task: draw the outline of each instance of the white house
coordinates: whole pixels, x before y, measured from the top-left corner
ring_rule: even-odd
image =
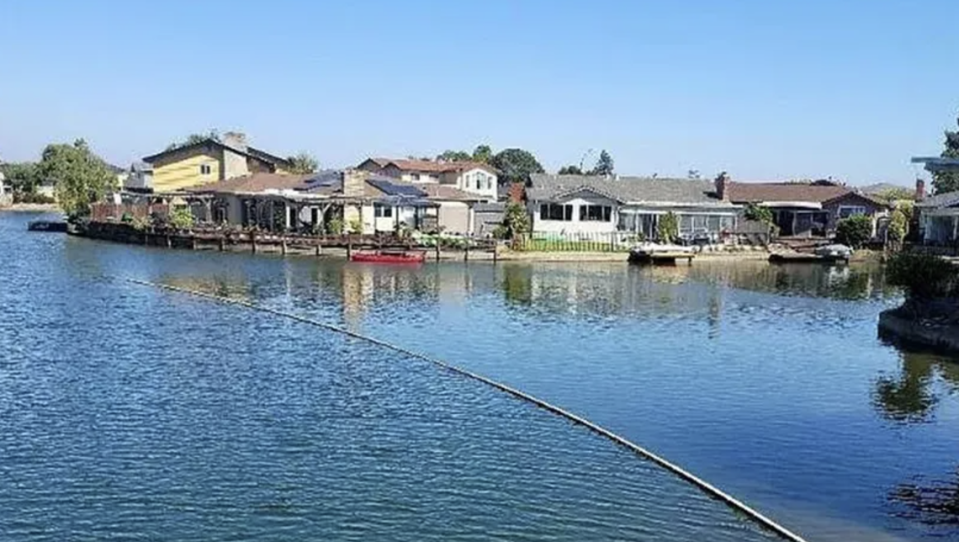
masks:
[[[534,174],[526,191],[527,206],[532,218],[532,233],[542,235],[582,235],[629,232],[654,240],[661,217],[671,212],[677,217],[680,235],[688,238],[703,237],[716,238],[721,232],[734,229],[741,207],[719,198],[712,183],[699,180],[622,177],[614,179],[596,176]]]
[[[467,161],[459,162],[445,162],[424,160],[369,158],[357,166],[357,169],[415,184],[437,184],[448,185],[460,190],[481,196],[486,201],[496,201],[498,197],[498,173],[495,168],[483,163]]]

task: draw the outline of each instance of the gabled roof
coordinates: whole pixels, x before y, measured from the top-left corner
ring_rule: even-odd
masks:
[[[713,183],[709,181],[681,179],[659,178],[625,177],[614,179],[600,176],[572,175],[533,174],[529,185],[526,189],[527,199],[531,201],[546,201],[582,190],[587,189],[608,198],[630,204],[733,207],[732,203],[721,201],[715,196]]]
[[[945,208],[959,205],[959,191],[953,191],[929,197],[917,203],[917,207],[924,208]]]
[[[289,167],[293,165],[286,159],[249,146],[245,150],[231,146],[212,138],[207,139],[191,144],[170,149],[142,158],[143,162],[152,163],[172,154],[207,147],[230,150],[232,152],[266,163],[276,166]]]

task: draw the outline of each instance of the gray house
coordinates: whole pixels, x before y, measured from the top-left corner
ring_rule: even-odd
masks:
[[[946,245],[951,246],[959,242],[959,191],[934,195],[919,202],[916,206],[919,213],[919,226],[921,239],[924,244],[942,246]]]
[[[541,236],[556,235],[570,236],[627,232],[651,239],[656,238],[658,225],[663,216],[671,212],[677,216],[680,236],[688,239],[701,238],[716,240],[722,232],[734,230],[741,207],[719,197],[712,181],[660,178],[620,177],[613,178],[594,176],[535,174],[526,190],[527,205],[532,218],[532,234]]]

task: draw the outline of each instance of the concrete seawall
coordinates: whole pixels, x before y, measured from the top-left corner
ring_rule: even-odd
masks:
[[[954,354],[959,354],[959,326],[942,324],[926,320],[917,320],[906,317],[900,313],[899,309],[891,309],[881,312],[879,319],[879,333],[882,337],[914,344],[948,352]]]

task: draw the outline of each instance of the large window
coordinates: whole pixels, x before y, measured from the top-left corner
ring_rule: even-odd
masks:
[[[376,218],[392,218],[393,214],[393,208],[390,206],[378,204],[374,204],[374,213]]]
[[[839,206],[839,214],[840,218],[848,218],[854,216],[864,215],[868,212],[864,206]]]
[[[540,216],[541,220],[566,221],[573,221],[573,205],[551,204],[541,204],[540,209]]]
[[[584,222],[589,221],[610,222],[612,208],[609,206],[595,205],[581,205],[579,219]]]

